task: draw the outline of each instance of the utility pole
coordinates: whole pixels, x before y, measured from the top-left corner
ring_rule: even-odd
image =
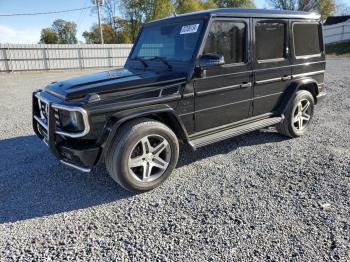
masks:
[[[98,23],[99,27],[100,35],[101,44],[104,44],[103,36],[103,32],[101,24],[100,5],[101,7],[104,3],[104,0],[92,0],[93,4],[96,4],[98,17]]]

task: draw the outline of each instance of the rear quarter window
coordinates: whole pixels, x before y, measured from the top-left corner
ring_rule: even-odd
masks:
[[[293,34],[295,53],[295,57],[302,56],[316,55],[321,53],[321,47],[320,34],[319,32],[320,28],[319,24],[313,23],[294,23],[293,26]]]

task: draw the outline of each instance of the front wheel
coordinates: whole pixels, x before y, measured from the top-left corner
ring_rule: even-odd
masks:
[[[299,90],[295,95],[293,101],[288,107],[285,114],[285,119],[281,123],[276,126],[279,133],[286,136],[293,137],[298,137],[304,135],[308,129],[312,119],[314,112],[314,99],[312,95],[309,91],[303,90]]]
[[[124,188],[130,191],[137,192],[144,192],[152,189],[158,186],[166,180],[176,166],[179,154],[179,147],[177,137],[169,127],[160,122],[149,119],[142,119],[130,122],[123,126],[114,141],[106,157],[106,167],[112,178]]]

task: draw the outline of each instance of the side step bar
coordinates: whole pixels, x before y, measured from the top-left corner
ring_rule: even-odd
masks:
[[[213,133],[208,135],[204,135],[198,138],[195,138],[189,141],[190,144],[194,150],[207,145],[210,144],[224,140],[246,133],[264,128],[275,125],[281,122],[284,118],[284,116],[280,116],[282,117],[274,117],[261,120],[255,122],[240,126],[231,128],[232,129],[227,129]]]

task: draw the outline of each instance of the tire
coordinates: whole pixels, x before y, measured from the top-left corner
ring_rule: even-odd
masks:
[[[139,193],[151,190],[163,183],[170,175],[177,163],[179,154],[179,146],[177,137],[169,127],[160,122],[150,119],[137,119],[129,122],[123,125],[119,130],[111,145],[106,157],[106,167],[108,172],[113,179],[124,188],[133,192]]]
[[[300,90],[296,92],[296,93],[292,101],[288,107],[285,113],[285,119],[280,123],[276,126],[278,133],[282,134],[282,135],[294,138],[304,135],[307,131],[311,123],[314,112],[314,99],[312,95],[309,91],[304,90]]]

